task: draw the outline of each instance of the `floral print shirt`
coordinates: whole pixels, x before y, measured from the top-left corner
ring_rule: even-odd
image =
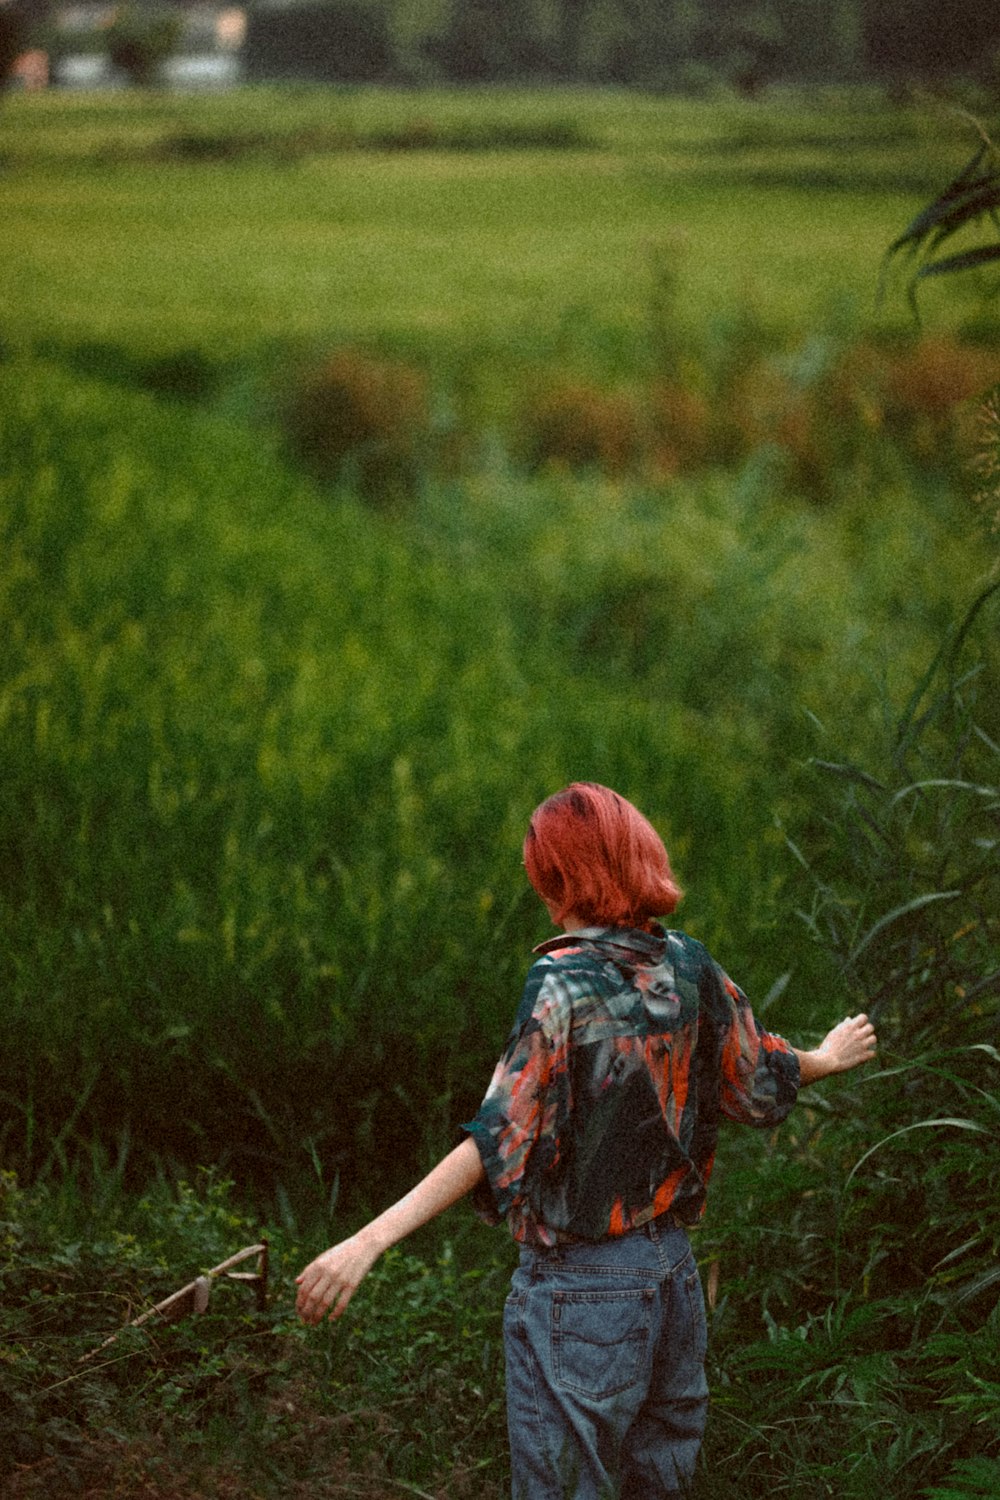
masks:
[[[473,1199],[479,1215],[494,1224],[505,1218],[516,1241],[535,1246],[620,1235],[671,1209],[680,1221],[691,1225],[703,1211],[721,1117],[764,1128],[783,1121],[795,1102],[799,1081],[799,1061],[787,1043],[758,1025],[746,998],[701,945],[684,933],[591,927],[544,942],[528,975],[512,1033],[476,1117],[463,1127],[476,1141],[487,1174]]]

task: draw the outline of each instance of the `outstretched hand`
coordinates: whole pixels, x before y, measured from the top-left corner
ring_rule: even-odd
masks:
[[[328,1313],[332,1321],[344,1312],[357,1288],[377,1258],[378,1251],[370,1248],[358,1234],[332,1247],[311,1262],[296,1279],[298,1287],[296,1310],[300,1319],[307,1324],[316,1324]]]
[[[854,1017],[847,1017],[830,1030],[816,1051],[815,1056],[826,1074],[845,1072],[871,1060],[875,1055],[877,1040],[874,1027],[865,1013]]]
[[[297,1278],[296,1311],[306,1324],[317,1324],[328,1312],[332,1320],[343,1313],[361,1282],[381,1253],[463,1197],[484,1177],[484,1169],[478,1148],[470,1136],[466,1137],[408,1193],[352,1237],[328,1249],[309,1264]]]

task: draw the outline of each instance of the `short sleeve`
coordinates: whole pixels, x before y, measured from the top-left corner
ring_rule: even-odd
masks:
[[[765,1030],[755,1018],[745,994],[718,966],[714,965],[722,997],[724,1021],[721,1048],[720,1108],[723,1115],[736,1122],[761,1127],[776,1125],[785,1119],[796,1101],[800,1079],[799,1059],[784,1039]]]
[[[480,1217],[492,1225],[500,1222],[521,1200],[532,1154],[546,1132],[549,1109],[548,1090],[552,1069],[553,1047],[539,1014],[545,1011],[545,960],[535,965],[529,975],[514,1028],[476,1116],[462,1127],[475,1141],[484,1166],[485,1179],[473,1193],[473,1206]]]

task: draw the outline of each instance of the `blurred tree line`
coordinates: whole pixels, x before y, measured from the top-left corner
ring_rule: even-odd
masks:
[[[274,72],[335,79],[482,82],[590,82],[697,91],[722,84],[752,95],[778,80],[932,82],[961,76],[992,82],[1000,46],[1000,7],[977,0],[892,0],[298,0],[279,5],[258,2],[251,6],[246,59],[250,76],[273,76]]]
[[[332,81],[591,82],[699,92],[722,84],[752,96],[776,80],[934,82],[962,76],[992,84],[1000,50],[1000,6],[973,0],[819,0],[285,0],[248,0],[249,21],[245,57],[250,78],[297,77]],[[59,8],[55,0],[0,0],[0,78],[23,47],[38,44]],[[130,44],[144,31],[137,17],[185,8],[163,0],[135,0],[127,6]]]

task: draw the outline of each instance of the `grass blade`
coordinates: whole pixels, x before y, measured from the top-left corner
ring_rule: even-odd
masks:
[[[984,1134],[991,1134],[985,1127],[971,1120],[954,1117],[944,1117],[915,1122],[890,1133],[869,1149],[854,1165],[845,1182],[845,1190],[863,1165],[879,1150],[891,1141],[918,1129],[945,1127],[957,1128]]]
[[[959,889],[950,891],[926,893],[893,909],[872,926],[845,961],[845,967],[852,966],[879,934],[901,918],[935,903],[957,899],[962,893]]]
[[[998,794],[998,787],[981,785],[954,778],[928,778],[928,779],[913,783],[894,794],[889,805],[894,806],[912,793],[932,789],[945,789],[969,791],[977,796],[995,798]]]
[[[950,274],[967,269],[972,269],[995,261],[1000,260],[1000,245],[974,247],[968,250],[938,259],[922,267],[917,274],[916,280],[922,280],[934,276]]]

